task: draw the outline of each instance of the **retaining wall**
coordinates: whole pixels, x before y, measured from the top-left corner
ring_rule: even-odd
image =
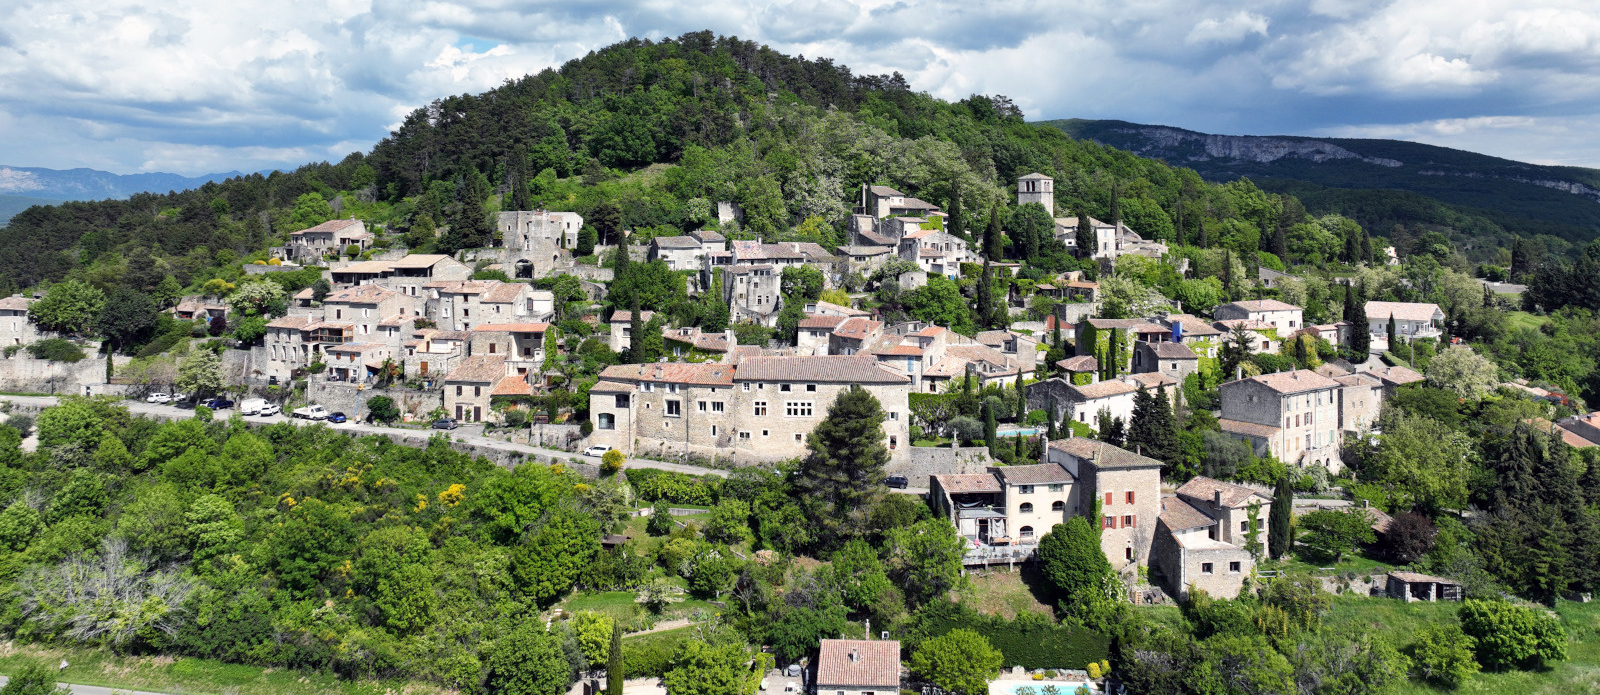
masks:
[[[936,474],[965,473],[984,473],[987,467],[1001,463],[990,457],[987,447],[965,447],[955,448],[947,447],[910,447],[908,456],[885,467],[887,473],[907,476],[911,486],[925,488],[929,486],[929,476]]]

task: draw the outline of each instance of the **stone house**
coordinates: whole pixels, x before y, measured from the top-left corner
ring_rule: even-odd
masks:
[[[506,359],[507,373],[525,375],[539,372],[546,356],[544,338],[551,324],[530,322],[526,323],[483,323],[472,326],[466,356],[500,356]]]
[[[897,254],[901,259],[916,263],[925,272],[945,276],[951,280],[960,279],[961,263],[981,263],[981,257],[971,251],[966,240],[943,231],[919,229],[900,237]]]
[[[1374,368],[1365,371],[1381,381],[1385,398],[1392,396],[1396,389],[1409,385],[1425,381],[1425,376],[1409,367],[1397,366]]]
[[[939,207],[916,198],[907,196],[889,186],[864,186],[862,212],[880,220],[894,215],[918,217],[937,212]]]
[[[609,330],[609,345],[614,352],[621,353],[631,348],[632,334],[632,311],[614,311],[608,322]],[[645,326],[655,317],[655,312],[642,310],[639,315],[641,327]]]
[[[173,314],[176,319],[183,320],[210,320],[220,316],[226,316],[228,309],[227,304],[222,301],[199,296],[190,296],[182,299],[173,309]]]
[[[774,325],[781,306],[780,272],[772,265],[733,265],[722,270],[724,300],[730,305],[730,323],[750,322],[768,326]]]
[[[1232,598],[1238,595],[1254,566],[1254,557],[1247,544],[1250,533],[1251,507],[1256,510],[1258,552],[1265,553],[1271,499],[1253,489],[1197,476],[1180,488],[1175,495],[1162,500],[1158,531],[1151,564],[1172,593],[1187,601],[1192,589],[1201,589],[1214,596]]]
[[[1024,375],[1031,375],[1035,370],[1039,360],[1038,339],[1031,336],[1007,330],[978,332],[974,337],[976,341],[997,351],[1013,361]]]
[[[628,454],[648,452],[657,455],[731,456],[744,461],[771,461],[805,455],[805,438],[822,420],[836,398],[846,389],[859,385],[878,399],[886,415],[883,425],[892,462],[909,458],[909,378],[879,366],[871,356],[744,357],[736,364],[708,363],[663,363],[608,366],[590,392],[590,406],[595,425],[590,444],[609,446]]]
[[[501,250],[498,255],[501,266],[512,270],[511,275],[517,278],[529,278],[542,277],[559,268],[569,268],[576,264],[571,250],[576,249],[579,231],[583,225],[583,218],[575,212],[529,211],[505,211],[497,214],[497,228]]]
[[[1050,462],[1041,464],[991,467],[981,474],[935,474],[930,477],[930,498],[935,513],[950,519],[956,526],[959,534],[973,546],[1036,546],[1040,538],[1078,512],[1075,479],[1060,463]]]
[[[1118,374],[1131,371],[1135,342],[1158,342],[1168,340],[1172,332],[1170,328],[1142,319],[1122,319],[1088,318],[1077,323],[1074,329],[1074,349],[1077,355],[1093,355],[1102,368],[1115,362]],[[1113,339],[1117,341],[1113,351]]]
[[[1210,323],[1192,315],[1172,313],[1160,320],[1171,332],[1171,342],[1185,344],[1201,359],[1216,359],[1222,342],[1228,337],[1225,332],[1217,328]]]
[[[797,334],[796,346],[802,354],[825,355],[830,354],[831,335],[847,318],[842,316],[832,315],[810,314],[799,323]]]
[[[1235,330],[1243,330],[1247,336],[1247,345],[1252,353],[1276,353],[1281,349],[1282,341],[1276,327],[1272,324],[1253,319],[1227,319],[1215,321],[1212,326],[1222,334],[1220,338],[1221,342],[1230,342],[1234,340]]]
[[[1099,381],[1087,384],[1075,384],[1059,376],[1024,386],[1029,409],[1048,409],[1053,398],[1057,411],[1055,416],[1095,426],[1101,409],[1108,410],[1112,417],[1121,417],[1125,423],[1131,421],[1134,396],[1139,387],[1130,380],[1118,379]]]
[[[506,357],[501,355],[475,355],[465,359],[443,379],[445,410],[459,422],[482,422],[486,415],[493,416],[491,403],[494,390],[507,375]]]
[[[1017,205],[1021,206],[1029,203],[1040,203],[1052,217],[1055,211],[1053,191],[1053,178],[1037,172],[1033,172],[1019,177],[1017,183]]]
[[[1046,449],[1046,461],[1061,465],[1077,482],[1075,513],[1094,514],[1096,501],[1102,516],[1101,543],[1108,559],[1118,572],[1131,572],[1135,566],[1148,565],[1160,506],[1162,462],[1100,441],[1081,437],[1069,437],[1050,442]]]
[[[412,339],[402,343],[402,355],[406,374],[425,379],[435,379],[454,370],[466,356],[466,346],[471,334],[458,331],[443,331],[436,329],[424,329],[413,332]]]
[[[1332,364],[1325,364],[1317,369],[1317,373],[1332,379],[1340,384],[1338,408],[1340,429],[1348,435],[1366,431],[1373,426],[1380,411],[1384,397],[1383,384],[1379,378],[1369,372],[1351,371]]]
[[[1188,345],[1171,342],[1141,342],[1135,343],[1132,361],[1132,371],[1137,374],[1144,373],[1158,373],[1167,375],[1181,382],[1190,374],[1197,372],[1199,368],[1199,359]]]
[[[397,327],[405,319],[414,319],[422,315],[423,302],[421,298],[406,295],[376,284],[365,284],[335,291],[325,297],[321,306],[324,321],[335,323],[346,323],[351,324],[353,339],[364,342],[381,340],[395,348],[399,346],[401,334],[393,329],[386,331],[382,325],[386,321]]]
[[[1339,412],[1340,383],[1309,369],[1254,376],[1225,383],[1220,386],[1221,412],[1219,424],[1223,432],[1252,444],[1258,455],[1269,453],[1285,463],[1306,466],[1320,463],[1333,473],[1341,468],[1340,447],[1342,440]]]
[[[1219,321],[1246,319],[1272,325],[1281,336],[1291,335],[1304,326],[1302,308],[1276,300],[1266,299],[1233,302],[1220,305],[1213,311],[1214,318]]]
[[[426,283],[422,286],[426,294],[425,314],[440,329],[454,331],[470,331],[473,324],[481,322],[504,322],[518,318],[515,310],[517,299],[530,300],[531,286],[519,283],[503,283],[497,280],[464,280]],[[524,312],[530,305],[523,304]]]
[[[698,327],[662,328],[664,347],[675,359],[689,358],[693,360],[702,359],[723,359],[730,353],[731,348],[738,345],[736,333],[730,328],[721,333],[705,333]]]
[[[848,264],[849,271],[868,277],[896,256],[892,247],[880,245],[847,245],[837,248],[838,255],[846,260]]]
[[[819,649],[815,680],[815,695],[899,695],[901,688],[900,642],[893,640],[877,640],[821,639]]]
[[[356,246],[363,250],[371,246],[374,236],[366,227],[364,221],[353,218],[330,220],[309,228],[291,232],[288,245],[273,255],[285,260],[320,260],[326,253],[340,254],[349,246]]]
[[[1373,337],[1387,340],[1388,320],[1392,315],[1395,320],[1397,337],[1409,340],[1419,338],[1440,337],[1446,316],[1436,304],[1372,301],[1367,301],[1365,306],[1370,332]]]
[[[29,306],[35,300],[21,295],[15,295],[0,299],[0,344],[10,346],[30,344],[41,339],[55,336],[54,332],[42,331],[29,318]]]
[[[866,349],[883,336],[884,323],[863,318],[850,318],[840,323],[829,336],[828,355],[854,355]]]
[[[473,274],[470,267],[446,255],[438,254],[411,254],[394,261],[368,261],[350,264],[330,270],[327,275],[332,286],[339,288],[376,282],[403,294],[415,297],[421,297],[427,294],[423,288],[431,282],[466,281]]]
[[[369,342],[329,345],[324,351],[327,380],[350,383],[366,383],[369,376],[377,374],[386,360],[393,358],[393,348],[381,344]]]

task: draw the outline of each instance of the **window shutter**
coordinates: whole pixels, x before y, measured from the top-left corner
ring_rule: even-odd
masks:
[[[1108,492],[1104,494],[1104,503],[1107,507],[1114,503],[1114,497],[1112,492]]]

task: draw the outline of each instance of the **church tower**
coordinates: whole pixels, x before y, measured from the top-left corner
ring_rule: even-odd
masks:
[[[1038,173],[1032,173],[1018,178],[1017,195],[1017,204],[1040,203],[1052,217],[1056,214],[1054,206],[1053,181],[1051,177]]]

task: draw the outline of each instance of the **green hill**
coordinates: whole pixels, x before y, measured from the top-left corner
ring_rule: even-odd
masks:
[[[1600,170],[1536,165],[1443,147],[1395,140],[1215,135],[1169,127],[1115,121],[1070,119],[1041,122],[1068,134],[1196,170],[1208,180],[1225,181],[1247,177],[1265,189],[1295,194],[1314,212],[1338,212],[1353,217],[1375,231],[1384,231],[1398,223],[1452,227],[1464,237],[1547,234],[1574,243],[1585,243],[1600,235]]]
[[[24,196],[0,194],[0,227],[5,226],[13,216],[29,207],[37,205],[53,205],[58,204],[62,201]]]

